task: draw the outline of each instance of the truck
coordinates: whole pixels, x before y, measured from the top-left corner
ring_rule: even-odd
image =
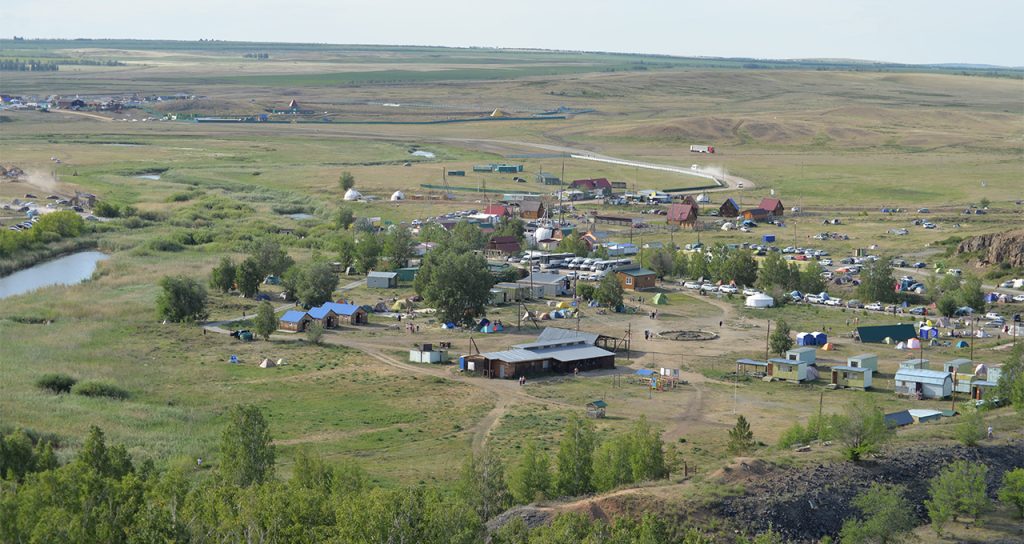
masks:
[[[715,150],[713,146],[703,145],[690,145],[690,152],[701,153],[707,153],[714,154]]]

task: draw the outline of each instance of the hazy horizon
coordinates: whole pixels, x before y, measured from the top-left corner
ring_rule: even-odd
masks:
[[[0,0],[0,19],[4,19],[6,34],[31,39],[125,39],[194,41],[201,39],[259,42],[429,46],[586,51],[702,57],[732,57],[774,59],[842,59],[913,64],[969,64],[1024,67],[1024,39],[1020,38],[1019,27],[1024,20],[1024,4],[1010,4],[992,0],[978,0],[965,11],[963,2],[910,0],[901,2],[823,0],[809,5],[798,0],[778,0],[769,4],[750,0],[721,0],[715,3],[652,0],[626,5],[606,0],[565,0],[558,3],[524,0],[513,6],[486,5],[470,0],[442,0],[426,5],[405,0],[369,2],[365,0],[295,0],[286,4],[264,0],[246,1],[244,10],[230,0],[184,0],[179,3],[146,5],[146,9],[127,10],[116,0],[93,0],[86,9],[69,0],[43,0],[30,7]]]

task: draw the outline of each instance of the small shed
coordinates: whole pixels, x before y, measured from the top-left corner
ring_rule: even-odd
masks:
[[[397,277],[399,281],[413,281],[418,272],[419,267],[408,267],[402,268],[396,270]]]
[[[925,409],[909,409],[907,411],[913,419],[916,424],[939,420],[943,416],[943,412],[937,410]]]
[[[809,379],[809,363],[804,361],[774,358],[769,360],[768,374],[774,378],[785,380],[792,382],[801,382]]]
[[[279,320],[278,328],[282,330],[297,332],[302,332],[312,319],[306,312],[295,310],[289,310]]]
[[[587,415],[588,417],[597,418],[604,418],[606,414],[607,403],[602,400],[594,400],[586,405]]]
[[[383,272],[371,271],[367,276],[366,280],[368,288],[398,288],[398,273],[394,272]]]
[[[990,396],[991,394],[996,388],[998,384],[994,381],[984,380],[974,380],[971,384],[971,398],[975,400],[983,400]]]
[[[831,375],[831,384],[839,387],[866,390],[871,387],[873,373],[871,369],[846,366],[837,366],[832,368]]]
[[[908,395],[919,399],[928,398],[942,399],[951,396],[953,387],[951,375],[947,372],[936,371],[924,369],[912,369],[902,368],[895,374],[895,392],[900,395]]]
[[[814,337],[815,341],[815,345],[822,346],[828,343],[828,339],[827,335],[823,332],[819,331],[815,331],[811,333]]]
[[[930,366],[929,364],[929,360],[925,359],[912,359],[901,362],[899,366],[900,369],[928,370]]]
[[[409,361],[417,363],[443,363],[448,361],[448,352],[445,350],[434,350],[431,343],[416,344],[418,345],[409,351]]]
[[[955,372],[962,375],[969,374],[973,371],[974,363],[970,359],[962,358],[957,358],[942,364],[942,370],[952,373]]]
[[[847,362],[848,366],[856,368],[869,369],[877,373],[878,369],[878,356],[875,354],[868,354],[866,353],[848,357]]]
[[[796,348],[786,351],[786,359],[790,361],[797,361],[805,363],[814,363],[816,360],[816,351],[814,348],[806,347]]]
[[[637,291],[655,287],[656,283],[656,276],[655,272],[642,268],[629,270],[621,270],[617,272],[618,279],[624,290],[628,290]]]

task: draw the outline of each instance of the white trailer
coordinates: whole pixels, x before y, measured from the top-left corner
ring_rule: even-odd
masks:
[[[715,154],[714,146],[703,145],[690,145],[690,152],[701,153],[706,153]]]

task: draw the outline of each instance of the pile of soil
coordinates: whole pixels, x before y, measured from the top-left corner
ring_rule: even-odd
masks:
[[[959,445],[932,445],[897,449],[863,463],[833,463],[807,467],[787,468],[776,467],[761,478],[746,478],[744,496],[726,498],[711,506],[715,514],[748,529],[750,533],[764,532],[770,527],[783,533],[786,538],[795,542],[818,542],[822,536],[837,536],[844,520],[860,514],[850,505],[853,498],[873,482],[904,485],[922,523],[928,521],[923,501],[928,497],[928,480],[939,473],[946,465],[960,459],[987,465],[989,494],[994,497],[1005,471],[1024,466],[1024,439],[1008,443],[971,448]]]

